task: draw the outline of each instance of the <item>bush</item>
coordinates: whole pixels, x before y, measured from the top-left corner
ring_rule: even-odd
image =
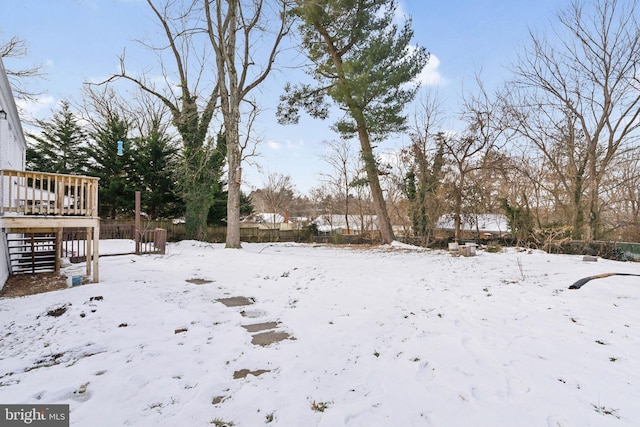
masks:
[[[491,242],[487,244],[486,248],[486,252],[493,253],[498,253],[502,252],[502,246],[499,244],[495,242]]]

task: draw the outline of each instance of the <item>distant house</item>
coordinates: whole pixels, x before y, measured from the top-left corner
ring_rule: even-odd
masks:
[[[285,218],[283,215],[276,213],[253,213],[242,221],[243,222],[242,226],[247,227],[248,225],[256,227],[262,229],[280,229],[281,225],[285,222]]]
[[[504,237],[510,234],[507,217],[502,214],[476,214],[474,215],[466,215],[462,217],[461,226],[461,238],[476,238],[487,239]],[[454,231],[454,216],[452,214],[440,216],[434,228],[436,237],[446,237],[452,235]]]
[[[333,214],[331,215],[320,215],[311,222],[316,225],[319,232],[323,234],[332,234],[336,233],[346,235],[360,235],[369,232],[378,231],[377,218],[375,215],[343,215]]]
[[[17,109],[3,63],[0,57],[0,290],[10,275],[60,270],[62,230],[73,226],[87,229],[87,252],[86,273],[94,282],[98,282],[98,243],[100,222],[97,211],[98,203],[98,178],[75,175],[56,174],[25,170],[27,146]]]

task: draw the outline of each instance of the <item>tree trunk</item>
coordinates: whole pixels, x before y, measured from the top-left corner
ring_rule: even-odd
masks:
[[[454,240],[457,242],[460,236],[461,220],[461,216],[459,212],[460,211],[456,211],[454,215]]]
[[[600,221],[599,202],[599,180],[596,176],[591,184],[590,193],[589,216],[589,240],[598,240],[600,237],[600,229],[601,225]]]
[[[374,208],[377,218],[378,227],[380,231],[383,244],[390,244],[394,239],[394,235],[383,194],[380,184],[377,165],[374,157],[373,150],[370,143],[369,136],[364,123],[360,120],[356,120],[357,122],[359,139],[361,144],[362,153],[365,165],[365,168],[370,187]]]
[[[573,228],[572,233],[572,238],[579,240],[583,239],[584,218],[583,199],[583,190],[582,177],[576,177],[574,180],[574,188],[572,200],[571,213],[573,219],[572,224]]]
[[[240,200],[242,176],[241,175],[241,157],[239,147],[239,134],[238,130],[239,116],[239,103],[234,102],[235,97],[231,96],[230,105],[222,108],[231,108],[230,114],[226,114],[225,127],[225,133],[227,140],[228,180],[227,226],[226,243],[226,248],[241,248],[240,233]]]
[[[220,3],[216,3],[216,14],[218,21],[224,21],[228,22],[228,27],[217,27],[218,33],[211,38],[218,40],[214,44],[216,52],[216,63],[218,71],[220,97],[221,107],[224,123],[227,148],[228,174],[228,184],[226,248],[241,248],[240,235],[240,203],[241,179],[241,155],[239,143],[239,130],[241,93],[239,87],[238,72],[234,62],[236,57],[236,36],[238,17],[238,1],[227,1],[228,8],[225,18]],[[209,2],[205,2],[208,12],[209,8]]]
[[[240,233],[240,204],[241,182],[241,168],[238,150],[237,146],[235,142],[229,142],[233,140],[227,133],[228,143],[228,158],[229,172],[227,214],[226,248],[241,248]]]
[[[465,177],[465,173],[460,162],[458,167],[460,175],[457,186],[454,190],[454,239],[457,241],[460,237],[461,226],[462,218],[461,219],[463,199],[463,192]]]

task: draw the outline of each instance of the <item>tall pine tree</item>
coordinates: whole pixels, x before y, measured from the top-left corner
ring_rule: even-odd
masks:
[[[183,216],[185,211],[183,202],[176,187],[175,178],[175,172],[179,163],[179,149],[170,136],[166,132],[166,127],[158,117],[153,117],[146,135],[141,136],[134,141],[136,150],[133,160],[135,167],[135,174],[131,181],[137,181],[136,190],[142,191],[141,196],[142,209],[151,219],[166,218],[173,218]]]
[[[40,133],[27,133],[28,137],[34,141],[27,151],[27,167],[32,170],[43,172],[66,174],[86,174],[86,163],[87,157],[84,150],[87,140],[87,135],[72,112],[68,101],[62,101],[59,111],[55,112],[51,121],[36,120],[36,122],[41,131]]]
[[[121,214],[129,214],[133,211],[135,203],[135,183],[131,179],[133,168],[131,143],[128,137],[129,123],[116,113],[111,113],[101,121],[96,121],[91,134],[92,138],[86,149],[89,160],[87,170],[89,174],[100,178],[99,185],[99,212],[101,217],[115,218]],[[123,141],[123,151],[121,155],[118,154],[118,141]]]
[[[390,243],[394,237],[379,180],[379,166],[373,150],[375,142],[382,140],[390,134],[404,129],[406,118],[402,113],[405,105],[415,97],[417,85],[411,83],[427,63],[428,55],[423,48],[414,48],[409,45],[413,35],[409,20],[400,28],[393,22],[397,3],[392,0],[296,0],[297,7],[294,11],[301,24],[302,44],[312,65],[311,74],[317,82],[317,86],[305,85],[295,87],[287,86],[279,111],[280,122],[297,122],[299,108],[303,108],[314,117],[327,118],[329,110],[328,97],[346,114],[336,124],[336,130],[345,138],[358,138],[380,231],[384,243]]]

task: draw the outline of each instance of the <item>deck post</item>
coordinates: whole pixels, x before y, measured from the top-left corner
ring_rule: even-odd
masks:
[[[100,225],[100,220],[96,219],[97,222],[94,228],[93,243],[94,247],[93,248],[93,282],[98,284],[99,280],[99,247]]]
[[[93,227],[87,227],[86,230],[85,254],[86,256],[86,275],[87,277],[91,276],[92,272],[92,260],[95,255],[93,252],[93,238],[92,233]]]
[[[60,227],[56,229],[56,242],[55,249],[56,247],[55,272],[59,272],[61,267],[62,247],[63,232],[63,228]]]

